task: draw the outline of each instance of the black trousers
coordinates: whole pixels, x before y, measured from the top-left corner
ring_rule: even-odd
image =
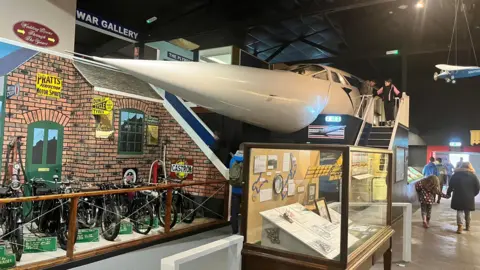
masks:
[[[231,202],[231,221],[230,219],[233,234],[238,234],[239,230],[239,222],[238,217],[240,213],[240,208],[242,199],[242,195],[232,193]]]
[[[386,121],[394,121],[395,119],[395,103],[396,102],[392,101],[385,100],[384,102],[384,106]]]

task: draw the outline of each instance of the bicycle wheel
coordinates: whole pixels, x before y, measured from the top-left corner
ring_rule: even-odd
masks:
[[[195,218],[196,213],[195,208],[195,206],[193,202],[194,201],[193,197],[189,194],[184,194],[185,198],[182,199],[182,221],[188,224],[192,223]]]
[[[109,204],[105,206],[105,210],[102,212],[101,221],[101,231],[104,239],[108,240],[109,241],[114,241],[118,235],[120,230],[120,220],[121,222],[120,212],[119,208],[114,204]]]
[[[136,205],[138,206],[133,208],[136,213],[132,215],[131,222],[133,225],[133,230],[138,233],[143,234],[145,235],[149,233],[153,226],[154,218],[153,210],[151,206],[149,205]]]
[[[24,248],[23,243],[23,226],[19,226],[18,222],[17,224],[17,218],[19,217],[15,217],[12,221],[13,224],[11,225],[13,230],[12,229],[10,239],[10,243],[12,250],[12,251],[15,255],[17,263],[19,260],[20,262],[23,252]]]
[[[166,206],[164,202],[161,202],[158,208],[158,214],[159,222],[160,226],[165,227],[165,220],[166,210]],[[171,213],[170,228],[173,228],[177,223],[178,213],[176,208],[174,204],[172,204],[171,207]]]

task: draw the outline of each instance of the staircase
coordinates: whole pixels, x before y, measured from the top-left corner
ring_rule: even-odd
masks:
[[[195,143],[212,163],[225,178],[228,179],[228,169],[209,147],[214,142],[213,132],[208,127],[188,106],[182,99],[159,88],[152,85],[151,86],[164,100],[163,106],[178,123],[182,127]]]
[[[392,135],[394,128],[392,127],[372,127],[366,144],[368,148],[369,147],[377,148],[388,149],[390,144],[390,140],[392,139]]]

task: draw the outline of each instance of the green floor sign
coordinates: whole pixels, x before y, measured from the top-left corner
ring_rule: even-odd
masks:
[[[123,235],[124,234],[131,234],[133,233],[132,224],[129,222],[123,222],[123,220],[120,224],[120,229],[119,234]]]
[[[99,241],[99,229],[95,228],[93,229],[82,229],[78,231],[77,243],[100,242]]]
[[[56,251],[57,249],[57,238],[55,237],[43,237],[39,238],[25,238],[24,241],[24,253],[35,253],[52,251]]]
[[[0,269],[6,269],[11,268],[16,266],[16,256],[13,254],[5,254],[0,256]]]
[[[2,245],[1,247],[0,245],[0,256],[3,256],[7,254],[6,251],[6,247]]]

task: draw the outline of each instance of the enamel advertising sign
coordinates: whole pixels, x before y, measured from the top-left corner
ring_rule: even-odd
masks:
[[[35,22],[29,21],[21,21],[14,24],[13,29],[14,32],[17,37],[30,44],[41,47],[52,47],[56,46],[59,42],[59,38],[57,34],[53,30],[46,26]]]
[[[193,179],[193,170],[194,168],[193,163],[193,159],[172,159],[171,161],[170,176],[172,178],[182,180],[189,179],[189,180]]]
[[[36,85],[37,95],[42,96],[57,98],[60,98],[61,93],[62,89],[62,81],[63,80],[58,77],[52,75],[40,73],[37,73],[36,80]]]

